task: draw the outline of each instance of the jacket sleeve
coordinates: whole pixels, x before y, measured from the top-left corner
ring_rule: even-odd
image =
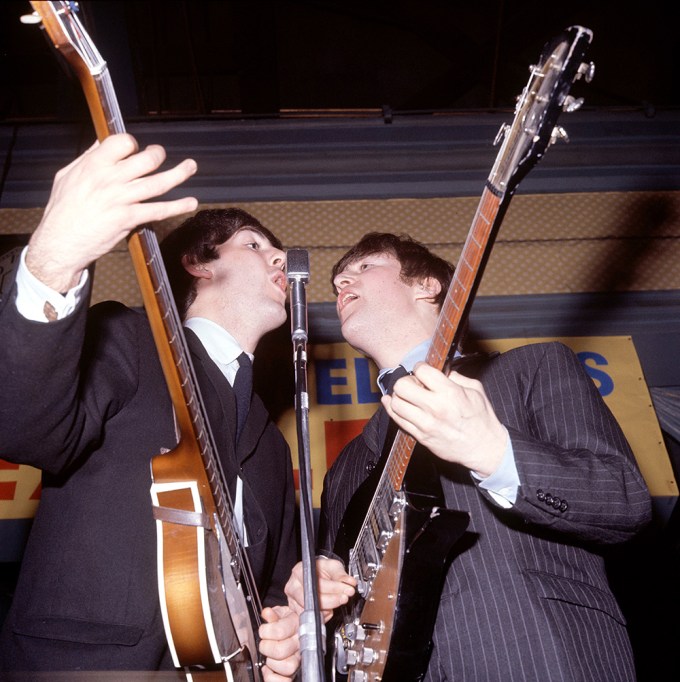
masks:
[[[513,357],[514,376],[508,371],[499,373],[499,381],[513,387],[513,400],[495,406],[510,434],[520,481],[517,499],[512,513],[518,515],[525,524],[546,527],[582,541],[613,543],[628,540],[649,521],[651,516],[650,496],[625,436],[576,356],[569,348],[559,343],[528,345]]]
[[[109,336],[107,328],[112,316],[130,321],[130,317],[119,314],[125,307],[98,306],[99,314],[88,315],[87,300],[81,302],[75,311],[64,319],[49,323],[36,322],[25,319],[18,313],[12,292],[0,310],[0,419],[2,426],[0,456],[15,463],[28,464],[52,473],[57,473],[68,467],[82,454],[101,440],[105,421],[113,415],[127,399],[135,385],[135,354],[123,351],[117,340],[122,334],[113,335],[114,341],[103,345],[101,340]]]

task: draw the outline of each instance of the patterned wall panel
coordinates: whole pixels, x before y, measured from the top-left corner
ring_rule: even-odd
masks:
[[[680,289],[680,192],[632,192],[522,195],[512,198],[480,288],[479,295],[507,295]],[[251,212],[278,235],[287,247],[306,247],[310,253],[311,274],[307,297],[310,302],[333,301],[328,277],[333,263],[364,233],[371,230],[405,232],[430,246],[435,252],[456,263],[477,206],[477,198],[436,198],[373,200],[260,202],[235,204]],[[113,298],[135,306],[141,302],[124,242],[112,253],[101,259],[96,267],[94,301]],[[41,209],[5,209],[0,211],[0,234],[23,234],[32,232],[41,217]],[[159,238],[177,226],[181,218],[158,224]]]

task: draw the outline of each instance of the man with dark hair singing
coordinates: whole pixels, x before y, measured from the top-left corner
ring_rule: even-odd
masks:
[[[0,670],[151,670],[172,668],[159,605],[156,563],[156,536],[150,493],[150,459],[176,443],[172,406],[146,315],[111,301],[88,308],[91,280],[87,268],[140,224],[192,211],[198,203],[192,198],[146,203],[191,177],[197,165],[190,159],[165,172],[158,170],[166,154],[156,145],[140,151],[130,135],[115,135],[94,146],[57,174],[48,206],[21,259],[14,284],[0,307],[0,406],[3,458],[32,465],[43,471],[41,500],[22,563],[22,570],[0,642]],[[286,321],[285,255],[277,237],[242,209],[200,211],[170,235],[163,247],[201,393],[213,429],[219,457],[234,504],[236,521],[264,607],[261,650],[267,661],[263,671],[266,681],[292,679],[298,667],[297,617],[286,604],[284,586],[296,558],[294,477],[288,447],[257,395],[253,395],[241,435],[236,440],[236,408],[232,387],[242,352],[251,358],[260,338]]]
[[[332,552],[344,515],[356,490],[379,464],[384,436],[379,427],[384,412],[434,456],[447,508],[469,513],[468,529],[454,547],[438,606],[425,680],[525,682],[529,680],[635,680],[634,663],[624,618],[609,587],[602,554],[606,545],[623,542],[634,536],[650,519],[650,496],[623,433],[573,352],[559,342],[523,346],[446,375],[424,362],[454,268],[408,237],[371,232],[334,266],[332,279],[343,336],[349,344],[377,362],[380,386],[387,371],[401,364],[411,375],[399,379],[361,435],[348,443],[328,473],[324,484],[320,538],[323,549]]]

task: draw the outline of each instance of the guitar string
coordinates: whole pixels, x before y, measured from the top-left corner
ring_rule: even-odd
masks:
[[[490,209],[497,210],[500,201],[492,193],[485,189],[470,230],[445,300],[426,359],[431,366],[442,369],[458,327],[487,243],[493,223],[487,216]],[[365,583],[372,578],[371,563],[379,568],[381,552],[381,528],[390,534],[395,526],[389,515],[396,495],[400,489],[415,445],[415,439],[399,429],[368,510],[366,520],[360,530],[353,551],[356,568]]]

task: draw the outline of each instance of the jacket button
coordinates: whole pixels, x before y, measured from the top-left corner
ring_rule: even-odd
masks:
[[[568,507],[567,501],[563,500],[562,501],[559,508],[560,511],[563,512],[567,511]]]
[[[540,488],[537,492],[537,497],[539,501],[544,501],[545,497],[545,494],[543,490],[541,489]]]
[[[557,509],[556,510],[560,508],[562,500],[558,497],[554,497],[552,503],[553,508]]]
[[[372,472],[376,465],[377,464],[373,461],[369,461],[366,465],[366,467],[365,468],[367,473],[368,473]]]

